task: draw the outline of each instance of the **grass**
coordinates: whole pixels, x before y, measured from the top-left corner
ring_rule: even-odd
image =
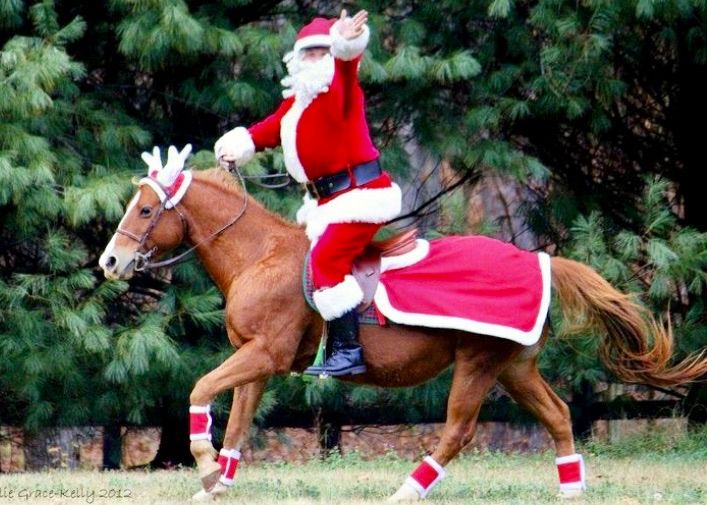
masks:
[[[586,458],[589,489],[584,498],[570,503],[625,505],[652,504],[707,504],[707,429],[686,436],[673,436],[663,433],[647,437],[634,437],[614,445],[588,444],[581,449]],[[314,461],[304,464],[276,464],[242,465],[238,472],[236,486],[221,503],[257,505],[342,504],[364,505],[382,502],[395,491],[416,464],[391,455],[366,462],[354,453],[343,457],[333,457],[326,461]],[[111,503],[130,505],[185,503],[198,488],[196,473],[192,468],[168,471],[99,472],[69,471],[0,475],[0,503],[58,504]],[[447,478],[431,493],[427,501],[431,504],[548,504],[567,503],[556,498],[557,479],[552,454],[514,455],[487,453],[466,455],[449,464]],[[113,498],[99,496],[113,493]]]

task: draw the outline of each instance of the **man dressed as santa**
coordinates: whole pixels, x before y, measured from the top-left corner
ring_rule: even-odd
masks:
[[[325,373],[334,376],[363,373],[366,369],[358,339],[357,305],[363,300],[363,292],[351,274],[353,262],[371,240],[382,224],[398,215],[401,209],[401,190],[378,164],[379,153],[371,141],[364,108],[364,95],[358,80],[359,63],[369,40],[366,11],[361,11],[351,18],[344,9],[338,19],[315,18],[298,33],[293,51],[284,57],[289,75],[282,80],[284,100],[273,114],[248,128],[238,127],[223,135],[215,144],[215,154],[219,162],[234,162],[240,166],[250,160],[256,151],[281,145],[287,170],[292,177],[306,187],[303,207],[297,213],[298,222],[306,225],[306,232],[311,242],[311,262],[315,291],[313,296],[316,307],[326,322],[332,351],[321,367],[310,367],[304,372],[313,375]]]

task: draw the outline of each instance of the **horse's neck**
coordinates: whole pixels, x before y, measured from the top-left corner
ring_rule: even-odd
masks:
[[[302,230],[286,222],[275,214],[265,209],[256,201],[230,186],[226,185],[220,187],[211,180],[200,180],[196,177],[183,201],[188,223],[188,240],[192,245],[201,244],[196,251],[205,268],[224,295],[228,293],[231,283],[243,273],[247,268],[260,260],[267,254],[272,254],[271,238],[290,236],[299,238],[304,235]],[[211,238],[214,233],[239,215],[241,216],[219,236]],[[243,209],[245,197],[248,199],[245,211]],[[299,240],[291,240],[292,245],[302,242]],[[300,253],[296,248],[292,253]]]

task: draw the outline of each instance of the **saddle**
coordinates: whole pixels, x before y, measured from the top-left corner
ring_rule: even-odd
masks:
[[[395,235],[387,239],[376,241],[372,241],[354,263],[352,273],[364,293],[364,297],[357,310],[362,313],[372,304],[377,287],[381,272],[381,258],[402,255],[415,249],[418,232],[417,227]]]

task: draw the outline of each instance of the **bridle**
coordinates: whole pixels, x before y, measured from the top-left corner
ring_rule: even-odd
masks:
[[[187,237],[188,224],[186,219],[178,207],[179,203],[171,205],[171,209],[166,208],[167,203],[172,203],[167,189],[157,179],[151,179],[162,191],[166,195],[157,211],[153,216],[145,231],[140,236],[119,226],[116,232],[138,242],[138,247],[134,256],[135,265],[134,270],[140,272],[151,269],[171,266],[181,262],[192,252],[200,246],[218,236],[235,223],[243,216],[246,210],[248,201],[248,194],[244,182],[244,177],[237,168],[228,171],[234,172],[239,176],[244,192],[243,204],[240,210],[230,221],[198,243],[177,256],[160,261],[152,262],[151,258],[159,251],[157,245],[145,251],[145,245],[151,234],[165,210],[175,210],[179,217],[182,225],[183,239]]]

